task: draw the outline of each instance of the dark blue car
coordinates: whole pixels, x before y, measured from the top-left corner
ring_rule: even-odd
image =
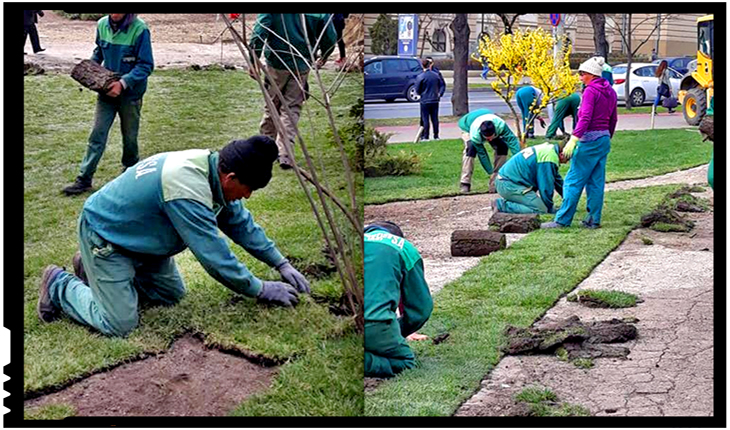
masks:
[[[421,63],[416,57],[377,56],[364,61],[364,73],[365,87],[364,94],[365,100],[383,99],[387,102],[391,102],[398,98],[404,98],[411,102],[418,102],[421,96],[416,92],[415,85],[416,78],[423,70]]]
[[[652,64],[659,64],[666,59],[668,66],[683,75],[688,72],[688,66],[691,61],[696,58],[690,57],[666,57],[668,58],[658,59],[652,62]]]

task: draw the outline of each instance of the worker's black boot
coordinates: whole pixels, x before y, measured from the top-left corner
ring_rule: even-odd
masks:
[[[89,190],[91,190],[92,186],[91,181],[86,181],[81,179],[77,177],[74,183],[67,187],[62,190],[68,196],[81,194]]]
[[[85,285],[89,285],[88,280],[83,265],[81,257],[80,251],[77,251],[72,260],[73,267],[75,276],[82,280]]]
[[[40,319],[45,322],[51,322],[58,317],[60,309],[55,306],[52,302],[49,289],[50,286],[57,276],[63,272],[63,269],[54,265],[48,265],[42,273],[39,291],[39,296],[37,306],[37,313]]]

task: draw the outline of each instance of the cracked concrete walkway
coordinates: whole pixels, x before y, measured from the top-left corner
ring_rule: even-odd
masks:
[[[562,298],[536,325],[542,325],[547,319],[561,319],[575,314],[585,321],[604,320],[614,318],[637,317],[638,339],[622,344],[631,350],[627,360],[604,358],[594,359],[594,368],[582,369],[549,355],[506,356],[483,381],[481,389],[457,410],[456,416],[501,416],[514,414],[514,395],[526,386],[537,385],[551,389],[561,401],[582,405],[598,416],[713,416],[713,386],[714,382],[713,339],[713,214],[709,213],[689,214],[697,226],[688,233],[660,233],[644,229],[633,230],[624,243],[607,257],[576,289],[600,289],[619,290],[635,294],[645,301],[633,308],[617,309],[599,309],[587,308]],[[713,193],[708,187],[706,192],[694,195],[712,199]],[[644,238],[649,238],[654,244],[646,246]]]

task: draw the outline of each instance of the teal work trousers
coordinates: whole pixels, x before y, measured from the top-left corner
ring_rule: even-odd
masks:
[[[389,322],[365,322],[365,354],[364,358],[365,376],[370,377],[392,377],[406,369],[413,368],[415,364],[415,357],[406,340],[401,334],[399,325],[396,320]]]
[[[60,307],[63,312],[79,323],[92,327],[106,335],[123,337],[129,334],[138,324],[138,303],[140,299],[153,305],[174,305],[185,295],[185,286],[172,257],[144,256],[133,257],[127,254],[122,254],[120,250],[94,232],[87,224],[82,214],[79,223],[79,241],[82,260],[88,281],[88,286],[73,274],[65,272],[56,277],[50,288],[51,298],[55,306]]]
[[[495,183],[496,189],[500,196],[496,201],[498,210],[505,213],[526,214],[544,214],[548,212],[547,207],[537,193],[532,189],[498,177]]]
[[[131,167],[139,161],[138,146],[138,136],[142,105],[142,99],[130,100],[126,99],[121,96],[114,98],[100,95],[97,100],[93,129],[90,135],[86,152],[80,167],[79,179],[85,182],[90,183],[105,150],[110,130],[117,114],[119,114],[122,137],[122,166]]]
[[[564,182],[564,197],[563,202],[555,217],[555,222],[563,226],[568,226],[572,223],[582,191],[585,187],[587,198],[587,210],[588,214],[585,221],[591,224],[600,225],[604,198],[606,163],[611,146],[609,136],[604,136],[589,142],[579,142],[572,158],[570,167]]]

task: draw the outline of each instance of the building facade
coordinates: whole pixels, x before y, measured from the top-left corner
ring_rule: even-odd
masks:
[[[696,56],[697,19],[705,14],[631,14],[631,40],[632,50],[638,55],[650,55],[652,50],[656,48],[658,57],[681,56]],[[455,14],[419,14],[419,28],[418,55],[439,58],[451,58],[453,54],[453,33],[450,26]],[[591,22],[586,14],[561,14],[565,34],[571,39],[574,53],[593,53],[595,49]],[[470,51],[475,52],[480,35],[486,34],[492,37],[504,33],[504,24],[497,14],[485,13],[483,14],[468,14],[468,21],[470,29]],[[627,14],[606,15],[606,34],[610,53],[626,53],[626,44],[621,35],[629,24],[629,18]],[[512,28],[525,30],[540,27],[548,31],[554,31],[548,14],[525,14],[517,17]],[[368,30],[378,18],[379,14],[365,14],[365,55],[372,55],[370,34]],[[386,14],[392,19],[397,19],[397,14]],[[660,20],[658,29],[654,30]]]

